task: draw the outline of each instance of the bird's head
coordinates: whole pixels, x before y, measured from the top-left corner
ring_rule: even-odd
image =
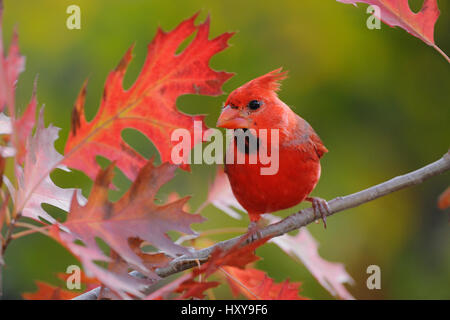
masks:
[[[223,109],[217,123],[218,127],[230,129],[262,129],[281,128],[285,123],[286,109],[291,109],[283,103],[278,97],[276,92],[280,89],[280,81],[286,78],[286,72],[281,72],[281,67],[264,75],[250,81],[231,92],[226,101]]]

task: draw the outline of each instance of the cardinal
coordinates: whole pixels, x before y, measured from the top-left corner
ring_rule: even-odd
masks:
[[[304,201],[311,201],[316,217],[322,218],[326,229],[326,215],[329,210],[327,202],[323,199],[310,196],[321,175],[320,159],[328,151],[319,137],[308,122],[292,111],[290,107],[280,100],[277,94],[280,88],[280,81],[286,78],[287,72],[282,72],[280,68],[252,80],[231,92],[226,101],[217,123],[218,127],[233,129],[235,139],[231,141],[226,154],[225,171],[229,179],[233,193],[238,201],[247,211],[251,222],[248,230],[257,228],[257,223],[263,213],[269,213],[292,207]],[[251,155],[255,152],[259,155],[258,148],[266,148],[278,153],[278,169],[276,173],[267,175],[261,174],[261,168],[267,167],[258,156],[256,163],[249,161]],[[269,141],[269,134],[261,135],[262,129],[269,131],[276,128],[278,132],[278,141]],[[240,147],[237,137],[245,133],[245,142],[244,147]],[[245,159],[244,164],[235,161],[239,156]],[[255,142],[252,149],[248,143]],[[277,143],[276,147],[272,148],[273,143]]]

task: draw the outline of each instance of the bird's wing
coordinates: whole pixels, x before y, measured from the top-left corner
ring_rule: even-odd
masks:
[[[312,132],[310,135],[310,138],[313,143],[314,146],[317,154],[320,159],[324,154],[328,152],[328,150],[324,145],[322,141],[315,131],[311,128]]]
[[[305,143],[308,145],[312,145],[319,159],[326,153],[329,151],[324,145],[322,141],[318,135],[307,121],[300,117],[301,116],[296,115],[296,124],[295,128],[292,132],[293,134],[291,142],[294,145],[301,146],[305,147]]]

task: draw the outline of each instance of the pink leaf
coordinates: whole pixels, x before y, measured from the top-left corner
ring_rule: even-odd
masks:
[[[137,248],[143,240],[155,247],[175,255],[179,253],[189,253],[187,248],[175,244],[167,234],[170,230],[190,234],[195,234],[189,226],[193,223],[199,223],[204,220],[200,215],[190,214],[182,210],[189,198],[184,198],[161,205],[155,203],[156,194],[161,187],[173,178],[177,166],[165,163],[156,168],[153,164],[153,160],[149,160],[146,165],[141,168],[136,179],[126,194],[118,201],[113,203],[108,200],[108,193],[115,167],[112,163],[108,168],[99,172],[86,205],[82,206],[74,195],[66,222],[61,225],[68,232],[63,232],[56,228],[52,230],[52,235],[80,259],[88,276],[93,275],[98,278],[101,282],[124,297],[126,292],[136,295],[142,286],[142,282],[128,276],[126,270],[130,267],[141,272],[152,281],[159,279],[154,271],[150,260],[164,263],[165,259],[158,259],[159,255],[152,255],[152,260],[147,253],[144,257]],[[122,272],[112,272],[96,265],[94,261],[111,261],[103,253],[97,243],[96,238],[102,239],[117,255],[123,263],[119,263]],[[76,240],[82,241],[84,246],[77,244]],[[134,249],[130,243],[134,243]]]
[[[35,125],[37,101],[36,94],[36,81],[34,87],[34,88],[31,100],[28,105],[24,113],[20,118],[16,120],[14,128],[16,135],[17,142],[16,149],[16,160],[19,164],[23,164],[26,153],[26,147],[27,141],[32,132]]]
[[[234,209],[237,209],[245,212],[245,210],[239,203],[234,196],[228,179],[222,167],[220,166],[217,171],[214,183],[210,186],[209,191],[207,202],[212,204],[220,210],[221,210],[232,218],[240,220],[242,218],[240,213]]]
[[[269,240],[277,245],[289,255],[300,260],[323,287],[333,295],[343,299],[355,299],[347,290],[343,284],[346,283],[353,284],[353,280],[350,275],[346,272],[343,264],[339,263],[332,263],[321,258],[318,252],[318,243],[309,232],[306,228],[302,228],[296,236],[285,235]],[[274,216],[268,215],[269,220],[273,223],[278,222],[280,219]]]
[[[59,187],[54,184],[49,175],[43,177],[41,173],[49,171],[55,166],[67,171],[68,169],[58,165],[64,157],[54,149],[54,143],[58,136],[59,129],[51,125],[45,129],[43,118],[43,108],[40,113],[38,122],[35,134],[27,142],[27,152],[24,159],[24,167],[16,165],[16,174],[18,181],[18,189],[15,199],[15,204],[19,211],[21,211],[23,216],[38,220],[42,217],[53,224],[56,220],[41,208],[42,203],[47,203],[57,207],[68,212],[71,201],[75,189],[64,189]],[[84,203],[86,201],[81,195],[78,200]]]
[[[97,247],[87,247],[77,244],[74,241],[78,239],[71,234],[64,232],[60,232],[59,227],[54,224],[50,230],[51,236],[75,255],[81,262],[87,276],[98,279],[103,284],[115,292],[120,297],[123,299],[130,299],[129,294],[140,297],[144,297],[140,292],[145,286],[149,284],[151,280],[147,281],[130,276],[126,271],[121,273],[108,270],[99,266],[95,261],[104,262],[112,262],[112,260],[108,257]]]
[[[2,8],[0,8],[0,111],[2,111],[7,103],[11,114],[14,112],[14,99],[15,85],[18,79],[19,74],[24,70],[25,62],[25,58],[20,55],[18,44],[18,36],[16,32],[14,32],[11,44],[9,50],[8,56],[4,56],[4,52],[2,35],[3,31],[2,24],[3,20],[2,15]]]
[[[414,13],[409,6],[408,0],[338,0],[336,1],[348,4],[365,3],[371,5],[377,5],[380,9],[380,15],[376,17],[392,27],[399,26],[409,33],[425,42],[427,44],[433,47],[450,63],[450,58],[435,44],[434,37],[434,30],[435,24],[440,14],[437,3],[437,0],[425,0],[421,9],[418,13]]]

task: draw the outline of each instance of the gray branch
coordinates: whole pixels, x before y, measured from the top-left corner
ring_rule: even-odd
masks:
[[[412,172],[394,178],[382,183],[361,191],[342,197],[338,197],[328,202],[329,210],[328,216],[344,210],[356,207],[360,205],[402,189],[422,183],[426,180],[434,176],[439,175],[450,170],[450,150],[440,159],[426,166]],[[231,239],[223,241],[204,249],[199,250],[192,254],[181,256],[171,261],[167,267],[157,269],[156,272],[160,277],[165,277],[197,266],[199,261],[202,263],[207,262],[214,249],[219,248],[226,250],[231,248],[239,242],[240,237],[236,237]],[[243,246],[259,239],[268,237],[271,238],[279,236],[307,225],[313,222],[317,219],[312,208],[307,208],[291,215],[284,219],[261,229],[257,237],[249,238],[241,244]],[[81,295],[76,298],[78,300],[90,300],[98,298],[99,289],[97,288]]]

